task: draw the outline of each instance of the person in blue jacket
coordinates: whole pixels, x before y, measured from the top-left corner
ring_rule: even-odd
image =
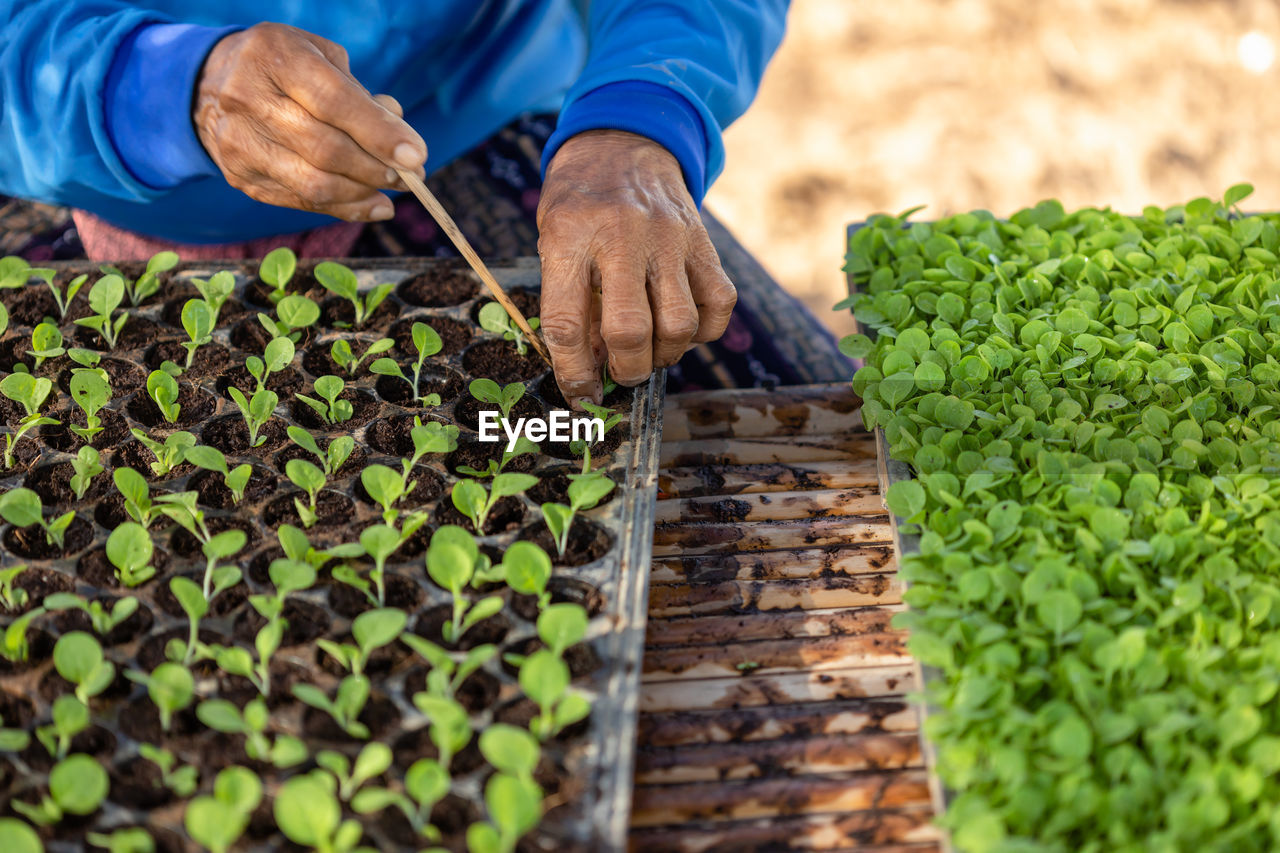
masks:
[[[699,218],[699,204],[725,161],[720,130],[745,110],[783,33],[787,0],[591,0],[586,16],[572,0],[461,0],[306,3],[271,0],[0,0],[0,193],[76,208],[125,231],[182,244],[225,244],[323,227],[334,219],[374,223],[396,215],[390,194],[405,190],[394,168],[425,174],[461,157],[521,114],[559,111],[558,123],[542,149],[542,188],[536,212],[543,277],[541,323],[566,400],[601,399],[600,366],[623,384],[635,384],[726,330],[737,297]]]

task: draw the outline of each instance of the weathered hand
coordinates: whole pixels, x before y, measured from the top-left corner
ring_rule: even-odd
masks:
[[[254,199],[271,204],[324,213],[347,220],[381,220],[393,216],[392,204],[379,188],[403,188],[391,165],[422,173],[427,149],[421,137],[401,119],[402,110],[390,96],[373,97],[351,76],[346,52],[341,46],[299,29],[275,23],[262,23],[219,40],[205,61],[197,85],[192,117],[200,140],[229,183]]]
[[[736,292],[720,264],[674,156],[650,139],[622,131],[603,130],[584,132],[566,141],[549,164],[537,215],[542,275],[541,327],[553,360],[558,384],[566,399],[576,408],[584,397],[601,402],[601,368],[607,358],[611,378],[625,386],[645,382],[654,368],[673,365],[695,343],[712,341],[723,335],[736,301]]]

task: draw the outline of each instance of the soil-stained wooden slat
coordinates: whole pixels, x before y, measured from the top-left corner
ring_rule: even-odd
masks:
[[[897,562],[892,547],[885,545],[838,545],[821,548],[804,548],[736,553],[712,553],[694,556],[661,558],[653,561],[650,581],[651,585],[722,582],[732,580],[798,580],[881,572],[897,572]]]
[[[821,851],[825,853],[844,853],[851,850],[860,853],[937,853],[939,832],[929,824],[931,814],[928,808],[912,807],[871,813],[861,812],[723,822],[702,822],[633,829],[628,843],[632,853],[737,853],[741,851]]]
[[[725,523],[768,520],[774,521],[842,516],[883,516],[886,512],[877,486],[863,486],[848,489],[747,494],[732,496],[717,495],[658,501],[656,509],[655,523],[707,521]]]
[[[840,608],[810,610],[795,610],[745,614],[680,616],[669,618],[650,618],[647,627],[647,645],[652,648],[667,646],[710,645],[731,637],[737,642],[846,635],[883,632],[890,628],[892,617],[904,608],[900,603],[878,607]]]
[[[735,524],[725,524],[705,522],[660,524],[655,527],[653,553],[654,557],[685,556],[717,552],[732,552],[843,545],[887,545],[892,542],[893,529],[886,515],[874,518],[824,518],[813,520],[806,519],[774,522],[746,522]]]
[[[640,715],[639,736],[645,747],[657,748],[696,744],[725,743],[743,743],[782,739],[801,739],[808,736],[839,735],[847,736],[870,733],[913,733],[917,731],[919,720],[914,708],[901,697],[870,698],[724,709],[647,713]]]
[[[654,586],[650,591],[649,612],[652,617],[667,617],[700,614],[713,614],[881,605],[901,603],[902,587],[896,575],[869,574],[857,576],[794,581],[732,581],[723,583],[682,585],[676,584]]]
[[[663,468],[687,467],[707,465],[745,465],[749,464],[830,461],[847,461],[851,459],[875,459],[875,444],[866,439],[866,434],[849,434],[810,436],[775,436],[741,439],[694,439],[686,441],[664,442],[660,462]]]
[[[830,434],[838,434],[863,430],[860,414],[861,401],[847,382],[807,386],[790,386],[771,389],[739,389],[692,392],[668,397],[664,412],[663,434],[666,441],[680,441],[692,438]]]
[[[874,772],[722,782],[712,785],[696,783],[638,787],[633,794],[632,827],[653,826],[676,822],[703,820],[723,820],[833,812],[876,811],[928,804],[931,799],[924,770],[909,769],[889,772]]]
[[[705,465],[695,467],[667,469],[658,476],[658,499],[698,497],[709,495],[730,495],[877,486],[877,466],[872,458],[843,461],[783,464],[776,463],[730,466]]]
[[[640,712],[651,712],[694,709],[733,708],[836,700],[853,698],[895,696],[919,689],[915,664],[904,663],[885,666],[836,670],[791,672],[774,675],[731,676],[700,680],[660,681],[641,684]]]
[[[853,736],[827,735],[760,742],[714,744],[657,749],[641,748],[637,758],[636,784],[641,785],[701,782],[716,783],[726,780],[754,779],[792,775],[819,775],[859,770],[887,770],[917,767],[921,765],[919,738],[916,734],[864,733]]]
[[[647,649],[641,681],[648,682],[678,679],[701,679],[749,672],[762,675],[786,672],[799,672],[893,665],[910,661],[906,646],[906,631],[890,631],[872,634],[750,642],[746,643],[724,642],[708,646]]]

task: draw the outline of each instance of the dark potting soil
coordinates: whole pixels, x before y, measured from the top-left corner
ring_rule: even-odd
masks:
[[[520,354],[514,342],[490,339],[474,344],[463,353],[463,366],[467,373],[477,377],[489,378],[499,382],[524,381],[535,378],[547,371],[547,365],[530,345],[524,354]]]
[[[146,351],[145,360],[146,366],[152,370],[160,369],[166,360],[184,368],[184,376],[191,378],[201,378],[220,375],[231,363],[231,354],[227,348],[215,343],[206,344],[198,348],[192,359],[190,368],[185,367],[189,353],[180,340],[169,340],[156,343]]]
[[[603,558],[613,546],[613,537],[603,528],[578,514],[572,521],[564,555],[559,553],[554,539],[544,520],[540,519],[521,531],[518,538],[533,542],[547,552],[555,566],[579,567]]]
[[[438,308],[459,305],[475,297],[480,291],[480,283],[474,274],[461,265],[450,267],[442,267],[408,278],[398,286],[396,293],[404,301],[415,306]]]

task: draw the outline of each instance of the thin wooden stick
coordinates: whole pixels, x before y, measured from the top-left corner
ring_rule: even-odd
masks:
[[[420,179],[413,173],[397,169],[400,177],[444,231],[486,286],[492,296],[505,310],[539,355],[550,365],[551,360],[541,340],[533,330],[524,316],[511,300],[464,236],[450,215]]]

